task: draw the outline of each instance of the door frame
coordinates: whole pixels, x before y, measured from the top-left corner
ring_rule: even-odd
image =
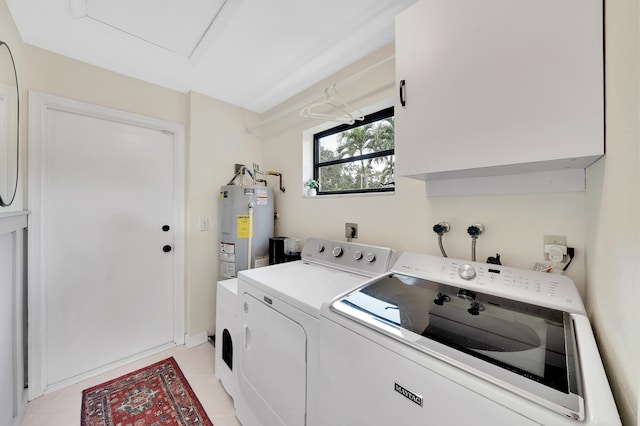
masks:
[[[29,91],[28,184],[28,204],[30,211],[28,231],[28,277],[29,283],[27,299],[29,328],[28,335],[28,399],[30,400],[70,383],[65,382],[46,388],[46,311],[45,272],[43,268],[45,254],[42,250],[42,201],[47,195],[41,183],[46,182],[47,136],[45,132],[49,111],[60,111],[154,130],[174,134],[174,149],[173,156],[174,180],[173,184],[174,204],[173,289],[174,306],[173,335],[175,345],[184,344],[185,322],[185,136],[184,125],[176,123],[34,91]],[[93,376],[167,348],[162,347],[139,354],[73,378],[73,382]]]

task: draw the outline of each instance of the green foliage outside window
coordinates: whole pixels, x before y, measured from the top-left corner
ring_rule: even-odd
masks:
[[[335,193],[370,192],[383,192],[394,191],[394,126],[393,107],[365,117],[365,121],[351,125],[343,125],[315,135],[314,140],[315,147],[314,177],[322,182],[320,194]]]

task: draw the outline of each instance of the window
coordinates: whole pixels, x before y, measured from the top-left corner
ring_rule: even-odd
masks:
[[[314,179],[321,181],[318,194],[337,194],[383,192],[394,192],[394,108],[390,108],[366,116],[363,121],[359,121],[351,125],[344,124],[314,135]]]

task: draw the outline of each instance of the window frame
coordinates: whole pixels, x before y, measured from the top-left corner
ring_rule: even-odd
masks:
[[[342,159],[320,162],[320,139],[330,135],[342,132],[391,117],[395,117],[394,112],[394,105],[365,116],[363,121],[357,121],[352,124],[342,124],[314,134],[313,137],[313,179],[319,180],[319,168],[324,167],[348,163],[375,158],[389,156],[395,156],[395,137],[394,140],[394,149],[380,151],[372,153],[350,157],[347,159]],[[354,194],[395,192],[395,181],[393,186],[387,187],[368,188],[348,190],[328,191],[319,190],[316,195]]]

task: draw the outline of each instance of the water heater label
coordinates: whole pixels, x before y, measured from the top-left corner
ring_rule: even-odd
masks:
[[[256,203],[259,205],[267,205],[268,203],[268,193],[267,189],[257,189],[256,196]]]
[[[223,278],[235,278],[236,274],[235,263],[223,262],[222,260],[220,263],[220,273]]]
[[[220,242],[220,251],[221,253],[234,254],[235,252],[235,244],[231,243]]]
[[[250,235],[250,215],[237,215],[237,238],[242,238],[244,239],[253,237],[253,235]]]

